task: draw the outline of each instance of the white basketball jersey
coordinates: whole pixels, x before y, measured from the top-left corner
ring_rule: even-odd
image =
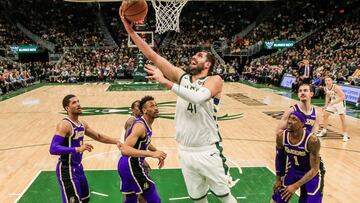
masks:
[[[177,98],[175,119],[176,131],[176,139],[178,143],[184,146],[190,147],[194,147],[207,146],[215,143],[221,141],[220,135],[218,129],[216,113],[218,110],[219,98],[211,98],[203,103],[201,104],[193,104],[185,100],[178,96]],[[180,85],[186,88],[194,90],[199,90],[207,79],[209,77],[202,78],[197,80],[193,83],[190,75],[184,74],[180,80]]]
[[[328,94],[331,101],[332,101],[336,100],[338,96],[337,95],[334,89],[335,89],[335,85],[333,84],[329,90],[326,86],[325,90],[326,94]]]

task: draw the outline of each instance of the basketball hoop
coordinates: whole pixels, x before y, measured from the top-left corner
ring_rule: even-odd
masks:
[[[156,28],[155,32],[162,34],[163,33],[170,30],[173,30],[177,32],[180,32],[179,21],[180,14],[182,9],[189,0],[151,0],[154,10],[155,8],[156,18]]]

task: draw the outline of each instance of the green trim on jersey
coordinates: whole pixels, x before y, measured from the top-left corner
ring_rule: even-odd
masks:
[[[182,76],[181,74],[181,77],[179,79],[178,84],[181,84],[181,82],[183,78],[183,77],[187,75],[186,71],[185,74],[184,72]]]
[[[224,155],[222,153],[223,149],[222,145],[221,147],[219,142],[216,142],[215,144],[217,149],[219,150],[221,159],[222,159],[223,165],[224,171],[225,169],[225,174],[228,175],[229,169],[228,165],[226,163],[226,159]]]

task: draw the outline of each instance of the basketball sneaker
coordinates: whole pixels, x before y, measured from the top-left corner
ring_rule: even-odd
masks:
[[[343,138],[343,141],[346,142],[348,141],[350,137],[348,136],[347,132],[346,132],[342,134]]]
[[[321,130],[317,135],[318,137],[322,137],[326,136],[327,131],[328,130],[324,128],[324,129]]]

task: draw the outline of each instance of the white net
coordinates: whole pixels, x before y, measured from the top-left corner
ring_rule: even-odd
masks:
[[[156,28],[155,32],[162,34],[163,33],[170,30],[175,30],[173,31],[179,32],[180,31],[179,22],[180,14],[182,9],[188,1],[189,0],[151,0],[153,6],[155,10],[156,16]]]

